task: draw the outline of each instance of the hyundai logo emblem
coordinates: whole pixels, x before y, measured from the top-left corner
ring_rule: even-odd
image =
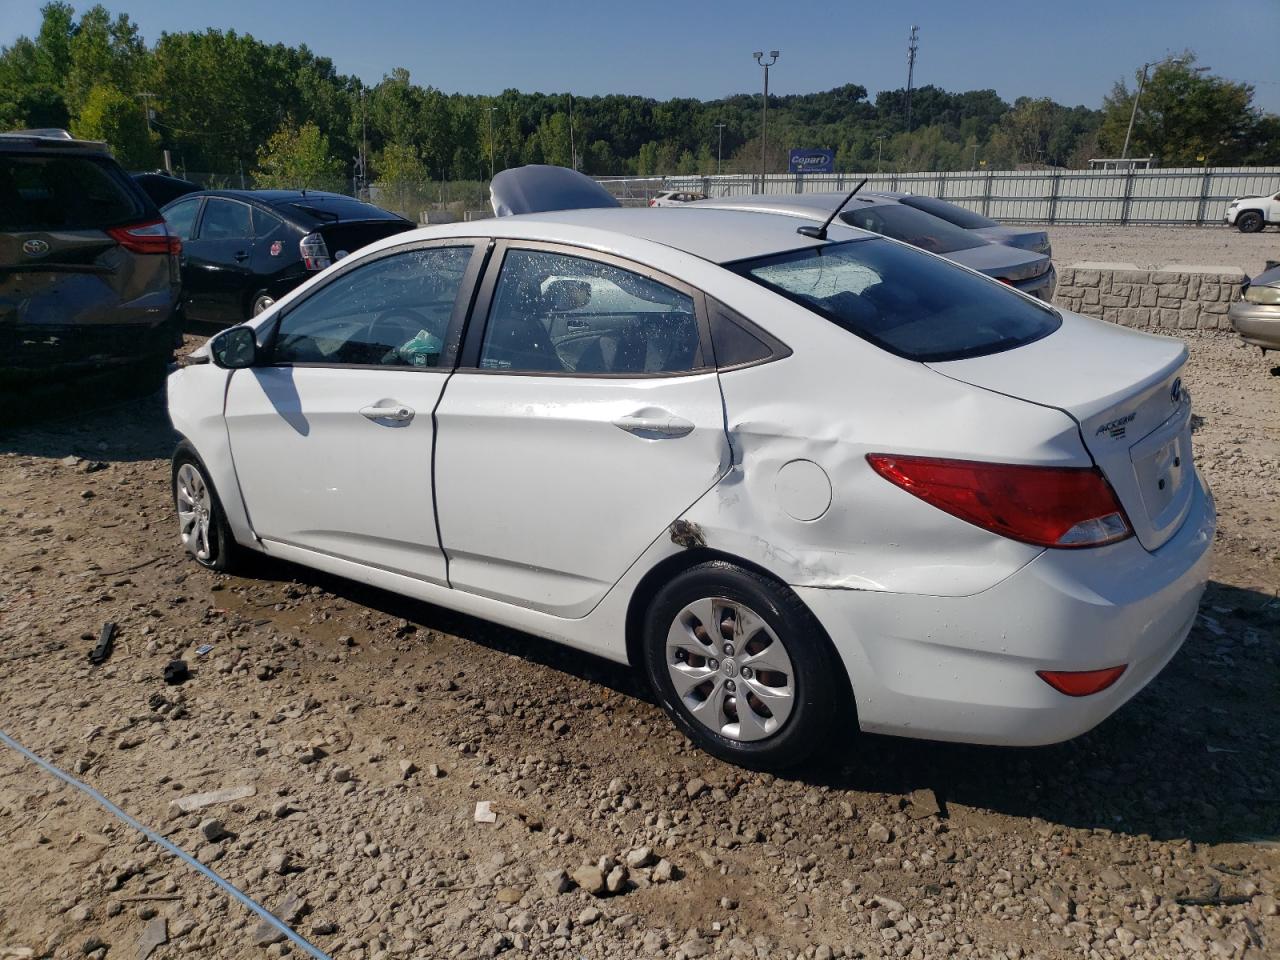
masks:
[[[48,253],[50,249],[49,244],[45,241],[37,239],[33,239],[25,241],[22,247],[24,254],[33,257],[41,257]]]
[[[1174,380],[1171,387],[1170,396],[1171,402],[1175,405],[1179,403],[1182,398],[1182,383],[1180,377]]]

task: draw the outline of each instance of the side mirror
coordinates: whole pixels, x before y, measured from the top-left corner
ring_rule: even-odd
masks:
[[[210,353],[214,364],[220,368],[231,369],[240,369],[252,366],[257,358],[257,343],[255,330],[246,326],[235,326],[215,335],[210,344]]]

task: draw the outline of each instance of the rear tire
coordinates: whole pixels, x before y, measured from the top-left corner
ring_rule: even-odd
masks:
[[[1249,210],[1238,214],[1236,225],[1239,231],[1243,233],[1254,233],[1259,232],[1265,227],[1265,222],[1261,213],[1257,211]]]
[[[843,666],[815,617],[789,589],[762,575],[722,561],[710,561],[680,574],[653,597],[644,626],[644,657],[646,673],[657,698],[682,732],[701,748],[722,759],[754,770],[781,770],[803,762],[833,734],[851,735],[858,729],[843,679]]]
[[[242,564],[243,552],[232,535],[220,500],[203,464],[190,449],[182,448],[175,454],[173,461],[172,484],[175,506],[179,522],[179,534],[185,550],[200,566],[220,572],[230,572]]]
[[[274,305],[275,301],[274,297],[264,292],[260,292],[253,299],[251,303],[249,312],[250,318],[256,317],[267,309]]]

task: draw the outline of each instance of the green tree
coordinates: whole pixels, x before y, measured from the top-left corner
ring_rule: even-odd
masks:
[[[1262,115],[1252,106],[1253,86],[1210,75],[1193,67],[1195,56],[1188,51],[1180,63],[1166,63],[1153,68],[1142,91],[1129,148],[1129,157],[1155,156],[1162,166],[1230,165],[1242,162],[1252,149],[1253,135]],[[1104,114],[1099,133],[1100,148],[1109,156],[1120,156],[1136,95],[1121,80],[1104,102]]]
[[[254,172],[256,184],[262,188],[303,188],[333,190],[341,190],[344,186],[343,164],[331,154],[329,140],[314,123],[305,123],[300,127],[287,120],[257,152],[258,167]]]
[[[71,128],[75,135],[86,139],[106,141],[112,148],[119,162],[128,169],[145,169],[157,166],[157,140],[151,132],[146,118],[139,103],[113,86],[100,84],[91,88]]]

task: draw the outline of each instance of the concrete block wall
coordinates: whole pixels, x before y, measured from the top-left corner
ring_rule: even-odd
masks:
[[[1055,302],[1063,308],[1127,326],[1171,330],[1232,330],[1227,315],[1230,303],[1238,299],[1245,273],[1237,267],[1173,264],[1155,269],[1142,269],[1131,263],[1080,262],[1059,270]]]

